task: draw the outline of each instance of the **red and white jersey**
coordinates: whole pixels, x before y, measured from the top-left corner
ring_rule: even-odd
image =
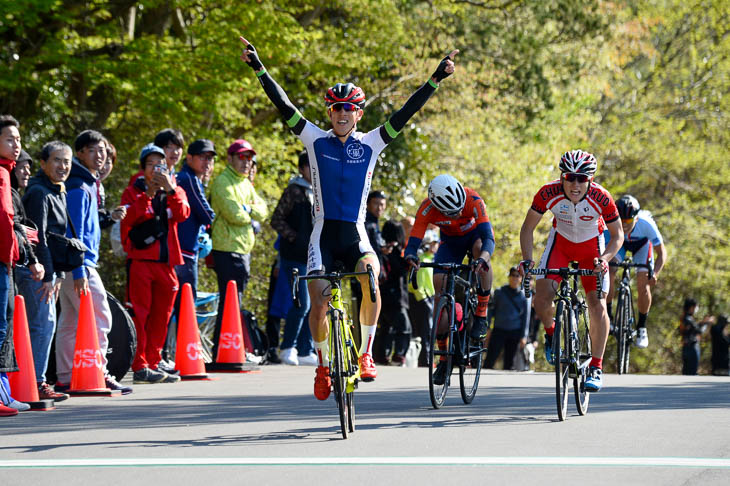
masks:
[[[594,238],[606,229],[606,224],[617,220],[619,216],[614,200],[607,190],[595,182],[590,182],[586,195],[575,205],[564,193],[561,180],[557,179],[543,186],[534,197],[531,208],[542,215],[549,210],[554,214],[553,226],[557,232],[571,242],[578,243]]]

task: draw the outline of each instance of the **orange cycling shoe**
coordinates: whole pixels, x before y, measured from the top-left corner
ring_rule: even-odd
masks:
[[[319,400],[325,400],[329,397],[331,389],[331,384],[330,371],[329,367],[318,366],[316,370],[316,374],[314,382],[314,393],[315,397]]]
[[[361,379],[365,382],[369,382],[374,380],[377,375],[377,371],[373,362],[372,356],[368,353],[364,353],[359,359],[360,375]]]

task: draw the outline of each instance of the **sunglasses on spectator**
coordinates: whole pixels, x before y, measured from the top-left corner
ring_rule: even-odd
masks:
[[[335,111],[339,111],[344,110],[348,112],[353,112],[358,110],[359,106],[353,103],[346,102],[344,103],[338,103],[331,105],[328,109],[329,112]]]
[[[585,174],[571,173],[564,173],[563,176],[564,179],[569,182],[574,182],[576,181],[580,183],[584,183],[589,181],[591,177]]]

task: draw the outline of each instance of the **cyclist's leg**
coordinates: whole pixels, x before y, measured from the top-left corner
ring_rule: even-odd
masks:
[[[487,330],[487,324],[486,320],[487,312],[487,308],[490,297],[493,275],[491,261],[491,255],[487,252],[482,250],[482,240],[476,236],[471,246],[471,252],[474,259],[483,258],[489,265],[488,270],[479,269],[477,273],[480,283],[480,287],[477,291],[477,296],[478,304],[475,313],[475,324],[470,336],[474,339],[482,339],[486,336]],[[475,230],[469,234],[477,235]]]
[[[446,235],[442,235],[441,243],[434,257],[434,263],[454,263],[461,262],[464,258],[468,249],[468,245],[463,244],[465,240],[461,237],[451,237]],[[438,307],[440,298],[446,291],[446,282],[447,280],[445,271],[434,267],[433,272],[433,279],[435,292],[434,309]],[[442,335],[448,332],[448,319],[439,319],[439,316],[433,317],[440,320],[433,323],[437,326],[437,336]]]

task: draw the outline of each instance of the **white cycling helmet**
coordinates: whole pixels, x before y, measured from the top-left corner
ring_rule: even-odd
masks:
[[[464,188],[461,183],[451,176],[446,174],[442,174],[433,179],[430,184],[428,190],[428,196],[433,205],[442,213],[448,216],[455,215],[463,209],[466,201],[466,194]]]
[[[559,167],[561,173],[572,173],[585,174],[591,176],[595,174],[597,167],[597,161],[593,154],[580,150],[572,150],[563,154],[560,160]]]

